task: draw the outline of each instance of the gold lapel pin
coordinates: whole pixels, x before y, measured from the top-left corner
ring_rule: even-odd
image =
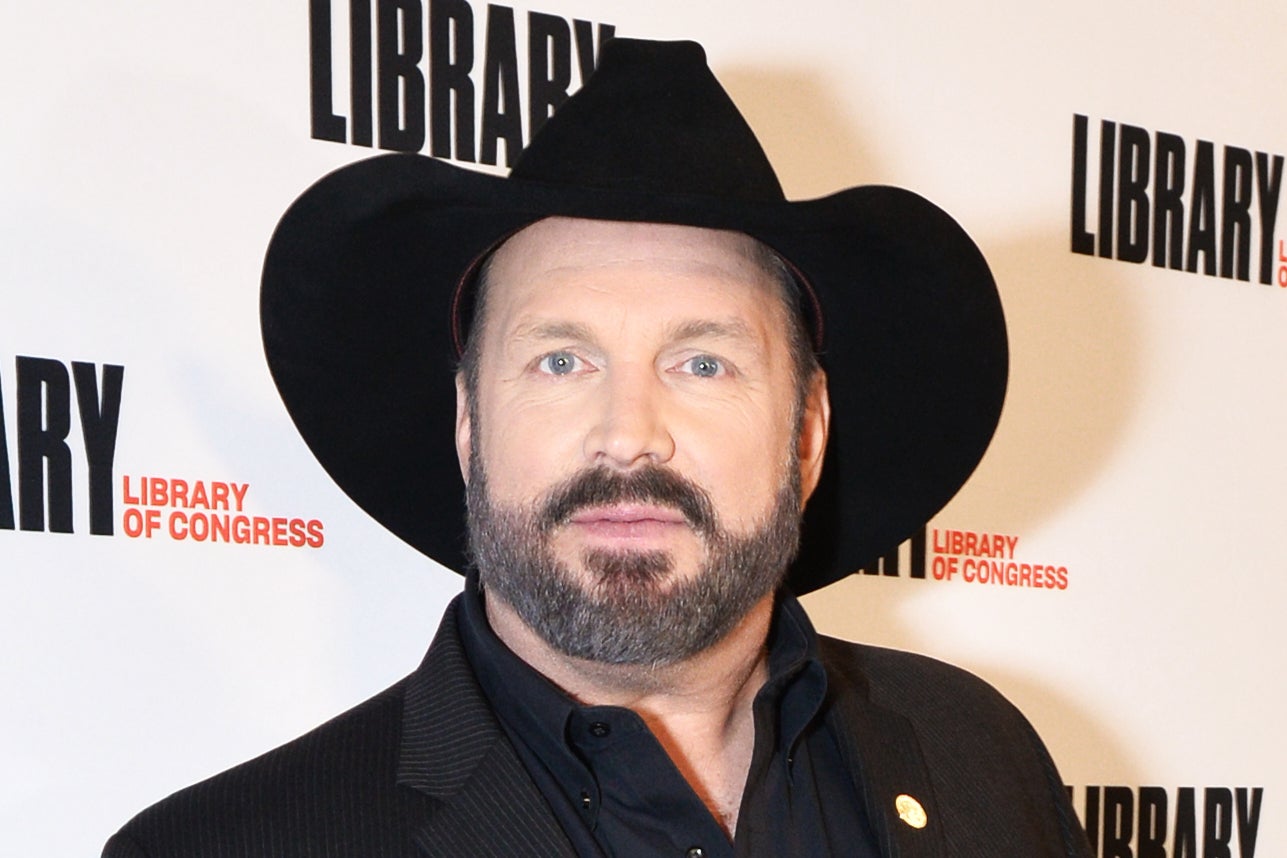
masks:
[[[895,807],[901,820],[914,829],[923,829],[927,824],[927,815],[921,804],[912,796],[905,794],[899,794],[895,800]]]

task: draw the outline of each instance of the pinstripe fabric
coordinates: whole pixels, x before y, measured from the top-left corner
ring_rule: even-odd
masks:
[[[377,858],[573,856],[572,848],[488,708],[460,648],[453,603],[420,669],[390,689],[287,745],[172,796],[138,815],[107,843],[103,858]],[[875,832],[888,858],[1046,858],[1089,858],[1090,850],[1047,753],[1023,717],[993,689],[965,672],[919,656],[823,639],[821,651],[831,687],[826,716],[865,800]],[[900,792],[915,796],[924,805],[930,824],[917,830],[898,820],[893,801]]]
[[[307,856],[317,858],[364,855],[382,858],[407,858],[420,854],[408,835],[408,827],[431,815],[433,799],[414,790],[394,788],[404,683],[400,684],[289,744],[174,795],[140,814],[106,845],[104,856],[190,856],[204,858],[243,858],[247,856]]]
[[[415,673],[374,698],[283,747],[173,795],[136,816],[104,847],[103,858],[378,858],[574,856],[570,846],[487,707],[458,643],[455,604],[451,605],[425,660]]]
[[[417,841],[428,855],[521,856],[573,856],[574,852],[488,707],[458,641],[457,604],[453,602],[420,670],[412,676],[408,692],[399,781],[443,800],[443,808],[416,834]]]

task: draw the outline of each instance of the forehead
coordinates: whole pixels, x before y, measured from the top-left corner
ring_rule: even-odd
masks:
[[[662,299],[672,292],[680,296],[696,314],[721,301],[749,300],[759,303],[778,292],[777,280],[770,270],[770,252],[751,237],[737,232],[676,225],[548,217],[514,234],[496,251],[488,267],[485,302],[489,314],[520,304],[537,303],[551,309],[607,294],[629,300]]]

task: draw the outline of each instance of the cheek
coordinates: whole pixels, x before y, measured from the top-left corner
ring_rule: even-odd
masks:
[[[748,525],[758,520],[776,497],[790,463],[794,434],[790,419],[762,409],[743,408],[699,417],[676,429],[676,468],[710,492],[722,517],[731,525]]]
[[[555,484],[570,475],[579,461],[579,448],[574,416],[511,401],[496,400],[480,415],[481,431],[475,426],[475,443],[487,473],[489,490],[496,501],[533,501]]]

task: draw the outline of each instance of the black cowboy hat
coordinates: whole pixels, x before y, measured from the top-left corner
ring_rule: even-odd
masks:
[[[284,213],[266,253],[261,301],[263,333],[270,370],[298,430],[329,474],[355,502],[399,537],[449,569],[465,570],[464,490],[455,453],[455,372],[472,274],[486,253],[520,228],[550,215],[670,223],[742,231],[769,246],[793,266],[816,331],[816,349],[829,377],[833,424],[821,482],[805,511],[802,550],[787,581],[800,594],[843,577],[888,552],[930,519],[957,491],[981,459],[999,419],[1007,375],[1007,346],[1000,302],[986,262],[963,229],[935,205],[903,189],[866,185],[811,201],[789,202],[753,133],[707,67],[700,45],[616,39],[604,45],[598,70],[541,128],[506,179],[417,155],[385,155],[343,167],[314,184]]]

